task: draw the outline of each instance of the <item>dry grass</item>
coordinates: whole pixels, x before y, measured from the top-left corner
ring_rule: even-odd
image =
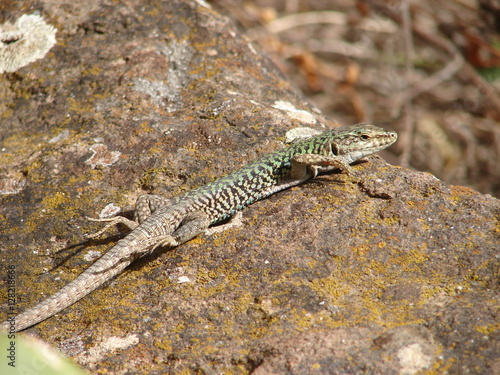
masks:
[[[303,91],[325,114],[341,123],[371,122],[397,130],[401,139],[392,148],[393,156],[385,154],[389,161],[400,165],[430,172],[449,183],[469,186],[485,193],[500,196],[500,7],[495,0],[450,0],[445,2],[408,0],[388,1],[325,0],[247,1],[220,0],[212,2],[222,12],[231,16],[254,42],[259,44]]]

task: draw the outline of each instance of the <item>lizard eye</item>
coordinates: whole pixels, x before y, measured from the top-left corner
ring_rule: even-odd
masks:
[[[361,139],[364,140],[368,140],[370,137],[368,135],[364,134],[365,135],[361,135]]]

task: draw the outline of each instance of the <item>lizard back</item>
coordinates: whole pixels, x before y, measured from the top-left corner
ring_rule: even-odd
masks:
[[[278,191],[300,183],[315,176],[311,173],[302,179],[283,184],[290,176],[292,165],[292,158],[296,155],[302,155],[313,154],[338,157],[344,159],[349,164],[387,147],[396,141],[397,134],[369,124],[359,124],[333,129],[319,135],[302,140],[283,149],[266,155],[255,161],[235,171],[204,186],[192,190],[178,198],[178,202],[185,200],[190,202],[194,210],[198,209],[203,211],[210,216],[212,225],[227,219],[243,208]],[[334,166],[330,168],[322,168],[322,172],[338,168]]]

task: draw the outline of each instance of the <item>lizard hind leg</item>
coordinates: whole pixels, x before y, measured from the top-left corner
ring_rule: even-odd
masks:
[[[107,218],[94,218],[86,217],[87,220],[94,222],[106,222],[107,224],[100,230],[94,233],[88,234],[86,237],[91,239],[99,236],[115,225],[119,224],[123,224],[131,230],[135,229],[135,228],[152,214],[159,208],[164,206],[168,206],[172,204],[172,200],[156,195],[145,194],[138,197],[136,202],[134,216],[134,221],[122,216],[115,216]]]
[[[200,234],[204,232],[210,224],[210,220],[208,215],[202,212],[197,212],[188,213],[180,224],[178,228],[172,233],[172,236],[175,240],[175,246],[179,245],[188,241]]]
[[[139,196],[136,202],[134,216],[134,220],[140,224],[152,214],[161,207],[170,206],[174,204],[173,200],[158,195],[148,194],[144,194]]]
[[[199,234],[204,232],[208,227],[210,223],[209,217],[205,213],[193,212],[195,213],[188,214],[181,222],[178,228],[171,234],[159,234],[153,235],[140,242],[140,247],[144,249],[149,249],[148,252],[152,252],[159,247],[165,247],[170,248],[178,246],[186,242],[195,237]]]

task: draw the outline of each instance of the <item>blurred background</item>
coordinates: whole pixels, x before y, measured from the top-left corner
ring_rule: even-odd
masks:
[[[383,156],[391,163],[431,173],[451,184],[468,186],[481,192],[500,197],[500,1],[496,0],[274,0],[211,0],[210,4],[224,14],[230,16],[252,42],[266,52],[289,78],[325,115],[341,124],[369,122],[398,131],[400,140]]]

